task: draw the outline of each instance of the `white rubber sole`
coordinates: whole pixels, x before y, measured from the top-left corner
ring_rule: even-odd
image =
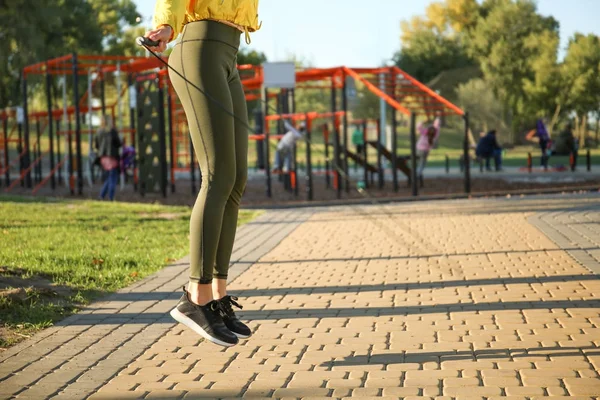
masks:
[[[183,324],[204,338],[215,344],[225,347],[231,347],[237,344],[228,343],[218,339],[212,336],[198,325],[192,320],[177,310],[175,307],[169,314],[178,322]]]
[[[238,338],[242,339],[246,339],[250,338],[251,335],[247,336],[239,334],[235,332],[231,332],[234,333]]]

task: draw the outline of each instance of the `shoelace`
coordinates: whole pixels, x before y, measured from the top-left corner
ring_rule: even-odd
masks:
[[[233,305],[240,309],[244,309],[243,308],[239,303],[237,303],[238,298],[234,296],[226,296],[218,303],[220,303],[224,313],[229,316],[233,315],[234,311],[232,305]]]

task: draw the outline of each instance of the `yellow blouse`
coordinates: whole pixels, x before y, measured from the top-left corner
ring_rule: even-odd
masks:
[[[163,25],[169,25],[173,31],[173,38],[177,36],[182,30],[184,25],[191,22],[208,19],[225,21],[238,26],[246,33],[246,41],[249,42],[249,32],[253,32],[259,30],[261,25],[258,20],[258,4],[259,0],[157,0],[155,10],[153,21],[155,29]]]

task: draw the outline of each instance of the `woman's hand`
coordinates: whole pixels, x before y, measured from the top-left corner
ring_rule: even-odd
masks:
[[[152,51],[160,53],[166,50],[168,42],[170,41],[173,31],[171,27],[167,25],[164,25],[155,30],[150,31],[145,34],[145,36],[154,41],[158,41],[159,45],[155,47],[149,47]]]

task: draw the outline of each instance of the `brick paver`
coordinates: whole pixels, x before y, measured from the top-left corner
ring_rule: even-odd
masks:
[[[583,265],[594,273],[600,274],[600,214],[596,205],[586,205],[577,209],[563,210],[558,210],[550,212],[539,213],[531,217],[530,221],[562,248],[567,250],[569,254]]]
[[[592,258],[598,255],[600,209],[597,197],[551,196],[540,198],[464,201],[272,211],[241,230],[236,243],[231,291],[240,297],[244,310],[238,314],[255,328],[253,337],[227,350],[205,342],[172,321],[166,312],[174,305],[187,274],[185,260],[83,312],[0,356],[0,398],[56,398],[125,399],[134,398],[181,399],[216,398],[385,398],[488,399],[504,397],[526,399],[553,396],[590,399],[600,397],[600,280],[574,250],[583,251]]]

